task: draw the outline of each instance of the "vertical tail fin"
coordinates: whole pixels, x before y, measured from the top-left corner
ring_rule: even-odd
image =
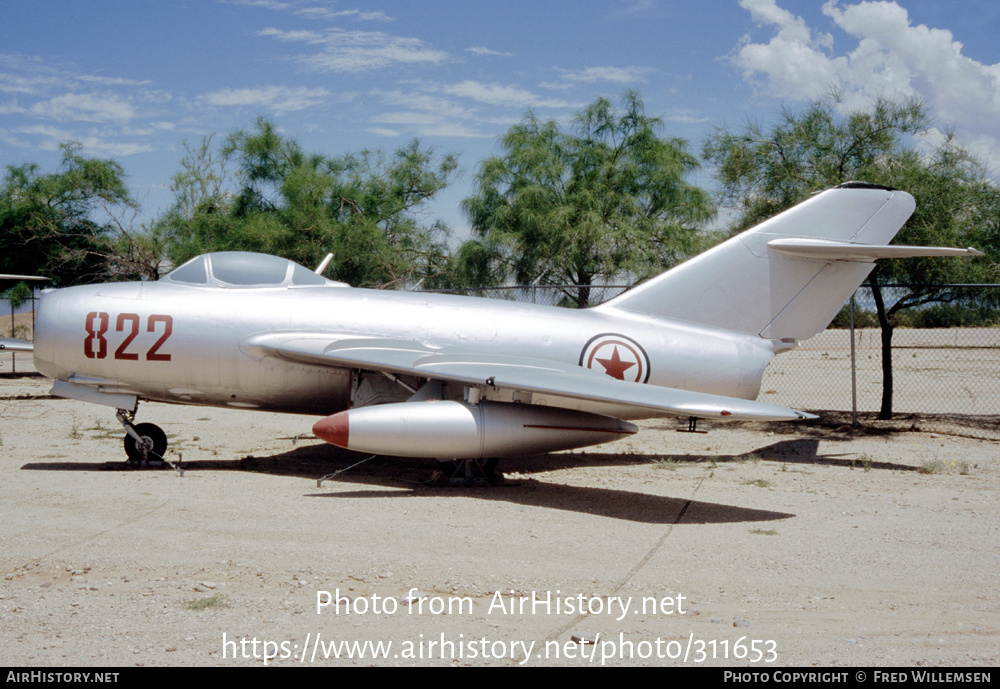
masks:
[[[864,183],[847,183],[823,192],[742,233],[602,305],[598,310],[621,310],[713,326],[772,339],[805,339],[824,329],[873,268],[873,259],[890,251],[883,248],[893,238],[915,209],[914,198],[906,192]]]

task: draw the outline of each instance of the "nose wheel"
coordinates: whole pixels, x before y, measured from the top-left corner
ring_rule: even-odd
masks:
[[[167,438],[165,432],[155,424],[149,423],[133,424],[134,414],[126,410],[118,410],[116,416],[125,428],[124,448],[127,456],[127,464],[131,466],[162,466],[166,461],[164,457],[167,447]]]

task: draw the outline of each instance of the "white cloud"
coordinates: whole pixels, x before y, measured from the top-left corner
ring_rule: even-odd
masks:
[[[285,31],[269,27],[258,34],[289,42],[299,42],[322,47],[319,53],[300,56],[296,59],[309,70],[324,72],[361,72],[384,68],[400,64],[440,64],[449,59],[448,53],[429,47],[419,39],[392,35],[382,32],[348,31],[337,28],[324,32],[306,31]]]
[[[436,125],[430,125],[419,128],[418,135],[425,137],[477,138],[493,138],[494,134],[490,133],[489,134],[461,123],[453,122],[443,122]]]
[[[5,115],[24,114],[29,111],[15,102],[10,102],[12,103],[0,104],[0,115]]]
[[[791,97],[809,99],[820,97],[827,92],[832,84],[842,81],[842,74],[846,59],[830,59],[824,51],[833,44],[828,34],[816,39],[804,20],[777,6],[776,0],[741,0],[740,5],[749,11],[758,23],[776,27],[777,33],[768,44],[754,44],[745,39],[736,58],[737,63],[744,68],[745,77],[751,78],[760,72],[767,76],[768,90],[779,97]]]
[[[374,119],[378,123],[398,126],[394,129],[368,130],[378,133],[403,129],[423,137],[489,138],[496,135],[493,131],[484,132],[479,127],[490,122],[480,115],[477,109],[463,107],[453,100],[440,95],[444,93],[465,97],[462,89],[455,86],[442,87],[435,84],[424,84],[417,86],[422,90],[411,92],[373,89],[369,95],[392,105],[399,106],[405,110],[384,113]]]
[[[375,127],[373,128],[369,128],[367,131],[374,134],[387,137],[394,138],[400,137],[402,133],[400,131],[386,128],[381,128]]]
[[[319,5],[306,5],[300,2],[282,2],[275,0],[228,0],[230,4],[251,7],[256,7],[278,11],[283,11],[311,19],[335,20],[345,18],[351,18],[363,21],[375,21],[390,22],[395,20],[383,12],[379,11],[364,11],[355,9],[347,10],[335,10]]]
[[[45,125],[38,124],[21,127],[16,130],[17,133],[41,136],[59,141],[67,141],[73,138],[73,134],[69,131],[65,129],[61,129]]]
[[[153,83],[149,80],[145,80],[141,81],[129,79],[121,78],[82,74],[73,76],[80,81],[88,83],[94,83],[106,86],[144,86]]]
[[[225,89],[204,95],[199,98],[208,104],[220,107],[263,107],[279,114],[298,111],[324,103],[330,97],[330,92],[323,88],[272,86],[237,89]]]
[[[628,67],[619,67],[601,66],[599,67],[590,67],[579,71],[559,70],[565,79],[576,82],[593,82],[606,81],[616,83],[632,83],[645,81],[644,75],[658,71],[656,68],[632,66]]]
[[[441,123],[441,118],[429,113],[407,112],[396,112],[394,113],[385,113],[374,118],[375,121],[384,124],[419,126],[435,125]]]
[[[465,49],[468,52],[478,56],[489,56],[512,57],[515,55],[510,52],[505,52],[493,50],[485,47],[477,46]]]
[[[430,112],[442,117],[456,119],[471,118],[476,116],[476,111],[463,107],[450,99],[442,98],[438,93],[438,88],[429,84],[424,92],[407,92],[397,89],[387,91],[374,88],[369,94],[386,102],[412,110]]]
[[[34,115],[60,121],[124,122],[135,118],[135,110],[130,103],[113,94],[69,93],[35,103],[29,110]]]
[[[756,22],[773,28],[775,33],[768,43],[754,43],[747,37],[739,47],[734,59],[746,76],[775,97],[799,101],[815,99],[826,94],[832,86],[838,86],[846,93],[845,108],[860,107],[877,95],[921,98],[942,126],[953,127],[976,145],[976,151],[992,157],[1000,137],[1000,64],[985,65],[963,55],[963,45],[947,30],[912,24],[906,9],[894,1],[882,0],[849,4],[828,0],[821,9],[831,22],[858,42],[850,51],[836,50],[831,36],[809,27],[803,19],[779,7],[776,0],[741,0],[740,5],[750,11]]]
[[[258,36],[272,37],[282,41],[291,42],[303,42],[313,44],[322,43],[324,40],[324,34],[317,32],[308,30],[290,31],[270,27],[257,32]]]
[[[94,134],[83,136],[79,133],[64,129],[41,124],[21,126],[10,133],[30,137],[30,141],[11,138],[4,138],[7,142],[23,147],[52,151],[58,150],[61,144],[71,141],[80,142],[83,154],[116,157],[123,157],[153,150],[150,145],[131,142],[110,141]]]
[[[567,101],[545,99],[529,91],[517,87],[493,83],[487,84],[472,80],[467,80],[462,82],[445,86],[441,89],[449,95],[467,98],[486,104],[520,107],[548,107],[561,108],[571,106]]]
[[[113,157],[124,157],[154,150],[150,145],[143,144],[107,141],[96,137],[84,137],[81,142],[83,153]]]
[[[709,121],[708,117],[689,110],[681,110],[675,109],[664,115],[663,119],[673,122],[688,124],[701,124]]]
[[[38,75],[26,76],[9,73],[0,72],[0,92],[34,95],[41,93],[47,87],[57,84],[58,80],[52,77],[46,77]]]

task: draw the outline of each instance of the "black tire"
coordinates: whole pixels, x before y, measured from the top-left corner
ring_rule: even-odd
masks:
[[[161,462],[167,448],[167,438],[165,432],[159,427],[149,422],[135,425],[136,432],[142,437],[152,440],[152,448],[148,456],[148,461],[155,462]],[[138,442],[131,435],[126,434],[124,441],[124,447],[129,463],[138,463],[142,461],[142,450]]]

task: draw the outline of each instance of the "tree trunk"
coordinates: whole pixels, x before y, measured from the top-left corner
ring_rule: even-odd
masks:
[[[575,278],[576,304],[576,308],[581,309],[585,309],[589,307],[590,296],[591,292],[591,285],[593,277],[589,272],[577,269]]]
[[[882,296],[881,289],[877,279],[878,267],[869,275],[869,282],[875,302],[881,330],[881,344],[883,383],[881,407],[877,418],[881,420],[890,420],[893,416],[892,404],[893,394],[893,376],[891,343],[895,325],[892,318],[887,313]]]

